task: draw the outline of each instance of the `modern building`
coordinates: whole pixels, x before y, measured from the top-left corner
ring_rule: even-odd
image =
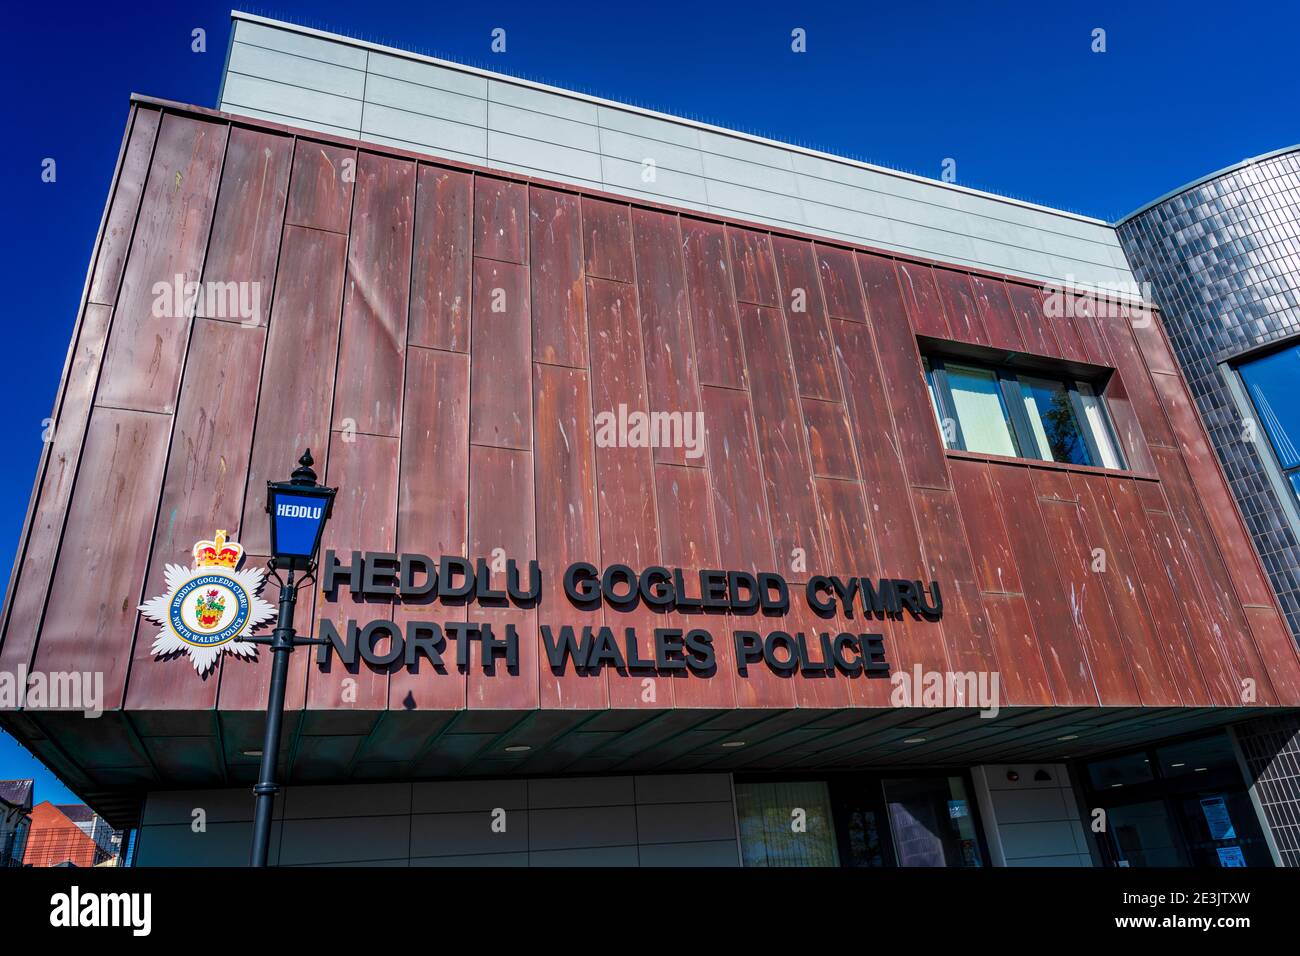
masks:
[[[120,854],[121,833],[115,831],[94,811],[83,804],[56,805],[44,800],[31,811],[31,825],[23,861],[23,865],[39,867],[74,866],[81,867],[100,866],[115,860]]]
[[[1118,225],[1119,235],[1137,277],[1148,285],[1162,312],[1171,343],[1209,433],[1213,445],[1294,634],[1300,640],[1300,405],[1296,387],[1300,367],[1300,147],[1292,147],[1248,160],[1195,181],[1134,212]]]
[[[33,783],[32,779],[0,780],[0,867],[22,867],[31,822]]]
[[[135,96],[4,615],[0,672],[103,675],[103,715],[30,705],[2,721],[115,827],[136,827],[141,865],[246,863],[270,669],[265,648],[213,656],[198,639],[174,653],[207,577],[263,567],[270,548],[265,481],[286,479],[305,447],[336,495],[318,580],[298,597],[298,625],[328,643],[293,653],[271,859],[278,864],[1011,866],[1299,865],[1300,656],[1168,341],[1161,311],[1140,298],[1113,225],[352,39],[236,13],[219,111]],[[217,594],[201,608],[218,630],[240,613]]]

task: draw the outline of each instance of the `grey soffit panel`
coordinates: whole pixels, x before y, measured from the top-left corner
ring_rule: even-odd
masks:
[[[1127,287],[1133,279],[1113,228],[1106,223],[747,136],[478,70],[328,34],[236,13],[232,52],[225,79],[221,110],[587,187],[978,268],[1036,279]]]

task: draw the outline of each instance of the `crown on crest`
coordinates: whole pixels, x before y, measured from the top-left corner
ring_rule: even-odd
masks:
[[[197,542],[192,549],[196,567],[215,566],[235,569],[243,555],[243,547],[236,542],[227,540],[227,531],[217,529],[213,540],[205,540]]]

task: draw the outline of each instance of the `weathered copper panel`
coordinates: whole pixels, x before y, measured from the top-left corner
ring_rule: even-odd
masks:
[[[88,302],[111,306],[116,299],[123,268],[135,228],[139,208],[151,164],[153,150],[161,116],[161,111],[136,107],[117,178],[104,222],[102,235],[88,292]]]
[[[414,228],[411,297],[408,330],[408,344],[461,352],[469,351],[472,246],[473,178],[471,174],[422,164],[418,171]]]
[[[703,391],[710,472],[719,543],[719,559],[724,567],[753,573],[776,569],[756,435],[748,395],[742,392],[706,386]]]
[[[1199,595],[1200,588],[1194,568],[1179,533],[1160,485],[1153,482],[1140,482],[1137,487],[1144,507],[1155,551],[1160,557],[1185,626],[1190,636],[1191,648],[1208,694],[1214,704],[1234,706],[1240,703],[1240,692],[1234,672],[1216,634],[1217,627]]]
[[[907,479],[894,442],[881,440],[882,428],[888,428],[889,413],[869,326],[845,320],[832,320],[832,330],[849,413],[850,428],[862,474],[866,504],[872,518],[883,577],[911,577],[924,562]],[[918,663],[926,671],[948,670],[947,644],[938,636],[940,625],[914,621],[905,615],[892,629],[897,661],[908,667]]]
[[[1256,642],[1261,648],[1268,668],[1267,673],[1270,681],[1282,699],[1290,701],[1300,698],[1300,663],[1297,659],[1295,644],[1290,640],[1288,631],[1275,607],[1247,606],[1244,610]]]
[[[584,258],[579,196],[530,186],[530,242],[533,253],[531,260],[532,328],[533,361],[582,368],[587,367],[587,338],[583,270]]]
[[[687,580],[697,579],[700,570],[719,567],[707,471],[657,462],[655,466],[655,483],[661,557],[665,566],[682,568]],[[718,616],[674,611],[665,616],[669,619],[661,625],[684,630],[697,627],[713,632],[717,666],[713,677],[705,678],[686,672],[676,672],[672,678],[654,678],[662,694],[670,683],[673,707],[735,707],[735,693],[732,686],[733,656]]]
[[[137,607],[141,601],[159,487],[163,475],[171,418],[128,409],[98,408],[92,414],[80,468],[95,479],[78,483],[73,493],[65,533],[54,572],[39,641],[32,666],[38,672],[103,672],[103,709],[110,710],[122,706]]]
[[[1102,393],[1127,466],[1130,470],[1146,475],[1155,476],[1155,464],[1122,376],[1117,371],[1107,380]]]
[[[1148,445],[1178,446],[1154,390],[1149,373],[1138,352],[1127,320],[1121,317],[1103,317],[1101,321],[1111,356],[1123,380],[1123,387]]]
[[[1181,376],[1157,372],[1152,378],[1180,444],[1181,452],[1201,509],[1210,526],[1240,600],[1245,604],[1269,605],[1272,600],[1270,588],[1247,536],[1234,502]]]
[[[490,558],[499,556],[516,561],[521,570],[538,557],[535,530],[533,455],[527,451],[470,445],[469,544],[468,556]],[[501,638],[510,626],[516,627],[519,641],[519,660],[514,668],[499,659],[489,671],[479,665],[476,655],[467,680],[467,703],[471,709],[526,709],[539,707],[539,643],[537,608],[474,606],[473,620],[491,625]],[[499,565],[488,564],[493,588],[500,590],[506,587],[506,576]],[[543,587],[554,587],[555,581],[543,582]]]
[[[12,674],[31,662],[57,554],[92,405],[92,400],[112,311],[106,306],[88,304],[85,308],[52,432],[52,443],[31,517],[25,547],[20,548],[0,654],[0,670]]]
[[[263,515],[267,481],[286,480],[302,450],[310,448],[323,464],[327,443],[335,375],[347,237],[313,229],[286,226],[282,243],[273,310],[269,326],[259,403],[242,523],[245,550],[264,555],[269,551],[269,532]]]
[[[584,196],[580,202],[584,241],[585,275],[630,283],[636,279],[632,253],[630,209],[629,205]]]
[[[880,440],[889,428],[889,412],[869,328],[864,325],[835,319],[832,323],[837,357],[844,383],[851,432],[862,473],[867,503],[872,510],[883,572],[888,575],[904,575],[920,563],[920,543],[911,511],[909,486],[894,442]]]
[[[1113,364],[1101,335],[1099,324],[1108,310],[1115,310],[1116,304],[1103,296],[1082,295],[1075,298],[1071,321],[1082,343],[1086,360],[1094,364],[1108,366]]]
[[[1122,314],[1128,321],[1133,330],[1141,356],[1150,370],[1154,373],[1180,374],[1166,337],[1153,311],[1143,307],[1135,308],[1125,305]]]
[[[648,412],[639,319],[633,285],[588,277],[586,297],[590,343],[592,407],[597,418],[595,459],[601,566],[622,562],[636,569],[659,563],[659,547],[652,454],[647,447],[628,447],[602,439],[599,425],[602,414],[616,421],[620,406],[632,411]],[[612,670],[607,676],[611,707],[671,706],[671,694],[650,696],[642,683],[646,676]],[[621,638],[626,627],[637,627],[638,655],[643,660],[653,658],[653,631],[658,617],[640,605],[628,613],[612,607],[605,608],[605,622]]]
[[[999,466],[958,459],[951,462],[953,484],[975,567],[977,584],[983,595],[993,646],[998,660],[1001,683],[1011,703],[1051,703],[1050,685],[1023,594],[1023,587],[1005,525],[1002,511],[986,472]]]
[[[1106,642],[1112,645],[1115,638],[1126,648],[1131,673],[1143,702],[1155,703],[1165,700],[1171,689],[1177,694],[1150,621],[1150,613],[1139,585],[1138,568],[1133,560],[1127,540],[1128,532],[1122,519],[1111,503],[1106,487],[1113,480],[1096,475],[1076,475],[1070,475],[1070,484],[1079,502],[1080,517],[1092,548],[1093,568],[1102,584],[1103,594],[1110,606],[1116,629]]]
[[[652,413],[662,413],[680,418],[683,437],[688,424],[693,427],[700,408],[698,382],[680,236],[675,215],[638,209],[633,211],[632,223],[648,393]],[[683,441],[655,447],[655,461],[702,466],[702,458],[690,458]]]
[[[826,531],[828,555],[828,573],[844,577],[859,576],[875,579],[886,576],[877,553],[870,519],[864,503],[862,486],[858,481],[817,478],[815,482],[820,510]],[[816,621],[820,630],[879,633],[885,636],[886,656],[895,668],[903,669],[910,663],[901,660],[893,635],[898,627],[886,617],[877,618],[864,615],[860,608],[846,607],[841,604],[835,618]],[[888,706],[892,684],[886,681],[863,676],[848,682],[848,692],[852,701],[859,706]]]
[[[1073,623],[1086,644],[1098,695],[1103,705],[1137,705],[1141,703],[1122,642],[1117,640],[1114,622],[1109,609],[1110,600],[1095,568],[1094,548],[1101,546],[1085,529],[1075,494],[1067,473],[1051,470],[1031,471],[1034,489],[1058,571],[1067,591]]]
[[[468,555],[469,445],[469,391],[470,363],[467,355],[411,347],[406,356],[405,395],[398,492],[397,552],[433,555]],[[466,702],[466,675],[455,663],[455,641],[448,639],[442,649],[443,665],[440,670],[421,658],[417,672],[399,668],[390,675],[388,709],[462,709]],[[466,621],[467,606],[435,602],[426,598],[403,599],[394,609],[393,620],[405,627],[408,621]]]
[[[192,314],[188,285],[201,277],[226,142],[227,126],[170,114],[163,117],[142,205],[120,289],[96,404],[164,413],[173,412]]]
[[[1185,705],[1205,705],[1212,702],[1202,677],[1195,644],[1185,622],[1185,614],[1174,596],[1165,566],[1165,555],[1157,550],[1155,534],[1150,530],[1137,485],[1132,481],[1110,480],[1104,486],[1131,554],[1134,573],[1148,608],[1150,626],[1167,665],[1172,685],[1163,691],[1162,699],[1176,694]]]
[[[211,304],[206,295],[198,299],[196,315],[264,326],[269,315],[286,202],[293,142],[283,136],[238,127],[231,130],[207,255],[203,270],[204,283],[222,286],[222,293]],[[239,304],[239,309],[229,308],[232,302]]]
[[[998,670],[1000,663],[993,649],[987,623],[984,618],[975,571],[954,494],[949,490],[915,488],[912,495],[916,504],[918,525],[924,542],[930,580],[944,579],[945,612],[943,630],[953,668],[961,671],[988,672]],[[1007,661],[1002,667],[1013,667],[1015,662]]]
[[[196,321],[173,430],[146,578],[146,598],[165,591],[165,564],[190,567],[194,542],[212,537],[219,528],[238,541],[254,416],[249,396],[256,395],[266,334],[265,329],[206,319]],[[217,699],[217,670],[201,678],[192,667],[156,667],[150,647],[156,626],[142,617],[137,625],[127,706],[142,709],[212,709]]]
[[[1040,645],[1025,596],[1017,594],[983,593],[982,600],[993,646],[999,662],[999,686],[1002,694],[1001,703],[1014,706],[1037,705],[1051,705],[1054,701],[1043,663]]]
[[[684,218],[680,222],[683,252],[701,384],[747,388],[735,298],[723,225]]]
[[[788,580],[803,583],[812,569],[824,567],[824,558],[807,451],[805,445],[796,387],[778,311],[743,304],[740,314],[761,459],[765,478],[777,568]]]
[[[535,453],[536,548],[545,586],[538,611],[542,623],[571,623],[575,626],[601,627],[605,619],[599,608],[591,611],[571,606],[561,588],[565,568],[599,553],[593,446],[592,400],[586,371],[534,363],[533,372]],[[541,706],[545,708],[603,708],[608,704],[604,671],[579,674],[571,664],[559,676],[544,665],[541,670]]]
[[[391,437],[333,432],[330,437],[329,459],[321,481],[338,489],[331,518],[325,529],[320,551],[336,550],[342,560],[350,560],[352,550],[394,552],[396,543],[399,440]],[[360,655],[355,663],[347,666],[333,653],[324,667],[312,655],[308,671],[306,705],[308,709],[373,711],[387,708],[389,668],[367,663]],[[316,585],[311,633],[320,634],[320,621],[331,620],[340,635],[346,638],[349,618],[359,625],[393,616],[393,599],[356,596],[344,585],[329,599]],[[380,655],[390,649],[389,637],[379,636],[374,645]],[[300,600],[310,592],[300,592]]]
[[[753,573],[776,570],[756,434],[748,395],[742,391],[707,386],[702,389],[705,414],[710,473],[717,534],[719,567]],[[749,667],[747,676],[736,676],[735,687],[738,707],[791,706],[795,695],[790,682],[762,667]],[[716,639],[730,641],[735,629],[758,630],[755,616],[728,616],[726,631],[719,627]]]
[[[814,475],[821,477],[856,479],[857,475],[845,406],[837,402],[803,399],[801,405],[806,428]]]
[[[473,256],[515,263],[526,263],[528,259],[528,187],[522,183],[476,174],[475,181]]]
[[[988,475],[998,499],[1022,584],[1022,588],[1039,641],[1040,650],[1056,704],[1074,706],[1097,705],[1098,696],[1087,653],[1074,613],[1075,605],[1069,597],[1055,562],[1044,560],[1044,555],[1053,555],[1062,543],[1050,537],[1037,502],[1030,469],[1015,465],[990,465]]]
[[[406,351],[416,164],[362,152],[359,162],[351,228],[333,416],[334,430],[395,437],[400,434],[403,369]]]
[[[1204,604],[1214,625],[1225,655],[1225,669],[1237,676],[1239,686],[1242,678],[1256,678],[1261,703],[1273,703],[1276,699],[1265,674],[1262,662],[1246,624],[1240,603],[1234,596],[1229,575],[1223,563],[1181,458],[1175,450],[1155,447],[1153,453],[1173,518],[1200,586],[1198,597]]]
[[[476,258],[473,265],[471,412],[470,419],[472,443],[506,448],[527,449],[532,447],[531,388],[520,385],[531,380],[531,318],[527,267],[519,265]]]
[[[817,245],[815,251],[827,312],[830,317],[862,322],[866,322],[866,310],[852,252],[841,248]]]
[[[1044,314],[1043,298],[1039,290],[1021,283],[1007,282],[1005,288],[1026,351],[1046,356],[1059,356],[1060,350],[1052,331],[1052,323]]]
[[[971,276],[971,284],[978,308],[980,318],[987,333],[989,344],[995,347],[1017,351],[1023,349],[1023,340],[1014,317],[1004,282],[980,276]]]
[[[976,566],[978,585],[984,593],[1022,593],[1023,589],[1001,511],[988,478],[988,472],[1000,466],[965,459],[955,459],[950,463],[953,483],[971,546],[971,554]]]
[[[738,302],[775,307],[780,305],[780,295],[768,234],[731,226],[727,226],[726,231],[729,242],[736,297]]]
[[[346,233],[349,227],[358,154],[356,150],[300,139],[296,143],[290,182],[290,190],[286,214],[286,224],[299,225],[333,232]]]
[[[933,487],[949,487],[949,482],[942,440],[925,382],[915,339],[908,333],[889,262],[880,257],[859,256],[859,267],[865,291],[894,431],[898,441],[906,471],[912,484]]]
[[[872,311],[873,285],[880,290],[896,270],[896,283],[912,329],[917,334],[945,338],[953,338],[935,281],[933,268],[925,264],[902,261],[897,262],[879,257],[864,260],[859,254],[858,261],[863,284],[868,292],[868,309]],[[873,275],[870,279],[866,272],[867,262],[873,262]]]
[[[832,354],[830,335],[811,246],[806,242],[778,237],[773,242],[792,356],[801,397],[840,401],[840,389]]]
[[[1077,296],[1059,285],[1051,285],[1040,291],[1044,316],[1050,327],[1058,345],[1059,357],[1073,361],[1088,362],[1088,353],[1084,343],[1071,317]]]
[[[941,301],[944,307],[953,339],[984,345],[992,344],[984,327],[969,275],[965,273],[937,267],[934,273]]]

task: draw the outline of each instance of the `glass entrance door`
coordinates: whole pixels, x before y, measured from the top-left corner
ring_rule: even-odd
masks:
[[[962,778],[956,776],[944,777],[886,778],[883,782],[886,803],[896,856],[900,866],[955,867],[982,866],[982,860],[973,815]]]
[[[1226,732],[1218,733],[1094,761],[1085,766],[1090,807],[1105,810],[1105,829],[1099,834],[1112,866],[1152,866],[1243,867],[1272,865],[1272,858]]]

